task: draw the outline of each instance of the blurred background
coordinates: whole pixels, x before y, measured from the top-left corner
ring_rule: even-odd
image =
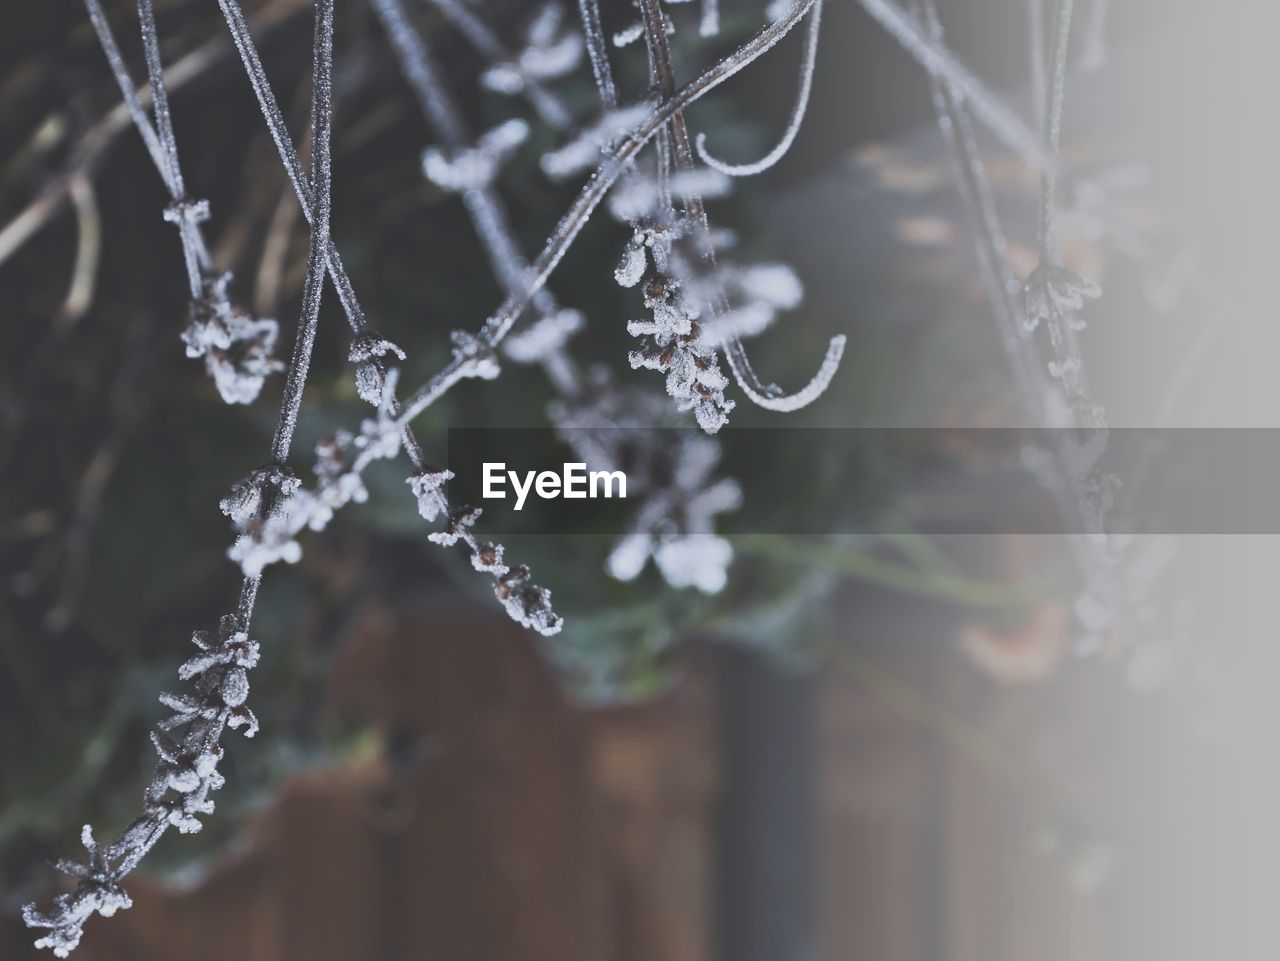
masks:
[[[866,532],[816,542],[739,530],[727,588],[714,595],[669,587],[654,571],[620,584],[603,569],[612,538],[579,532],[513,534],[506,543],[552,592],[566,629],[544,640],[513,626],[460,554],[434,547],[396,468],[369,473],[370,498],[305,540],[302,561],[267,573],[253,632],[264,652],[251,695],[263,732],[229,746],[217,811],[198,836],[166,837],[130,884],[134,908],[88,924],[79,959],[300,961],[449,958],[453,961],[1085,961],[1276,956],[1270,902],[1275,862],[1273,537],[1151,538],[1172,557],[1151,604],[1179,616],[1158,638],[1114,635],[1084,656],[1062,538]],[[0,958],[36,957],[17,910],[60,889],[46,859],[73,852],[83,822],[108,836],[133,818],[155,758],[146,737],[194,628],[215,621],[239,584],[217,500],[267,450],[281,378],[251,407],[225,406],[178,339],[188,308],[179,248],[160,213],[167,201],[79,3],[7,9],[0,47]],[[1063,189],[1062,260],[1104,286],[1082,338],[1096,393],[1114,425],[1273,427],[1275,158],[1266,23],[1226,7],[1080,0],[1062,147],[1077,180],[1103,192],[1109,220],[1069,176]],[[798,386],[835,333],[850,337],[843,368],[822,400],[797,415],[766,414],[740,399],[733,424],[762,427],[979,427],[1024,425],[922,70],[853,0],[830,0],[825,11],[811,106],[794,151],[709,209],[749,256],[790,263],[806,286],[804,303],[751,345],[765,378]],[[447,331],[477,326],[502,297],[461,203],[421,177],[420,152],[433,142],[368,3],[337,4],[333,233],[369,316],[409,353],[401,383],[417,384],[448,359]],[[213,261],[233,273],[236,301],[281,321],[281,356],[288,356],[301,294],[308,234],[215,3],[156,0],[177,136],[191,190],[211,200]],[[611,276],[628,231],[598,216],[550,281],[557,298],[588,318],[574,350],[628,383],[626,322],[640,306]],[[753,159],[773,144],[794,95],[802,41],[796,35],[690,110],[691,125],[726,159]],[[941,9],[950,48],[1023,117],[1031,117],[1027,2],[968,0]],[[552,391],[536,371],[508,365],[498,382],[464,382],[416,423],[438,445],[449,426],[543,426]],[[291,131],[303,143],[310,98],[311,14],[306,0],[244,4]],[[346,368],[347,331],[328,297],[298,433],[300,450],[366,414]],[[537,161],[557,135],[536,124],[498,183],[525,253],[535,253],[579,186],[547,182]],[[430,4],[409,2],[474,130],[528,110],[476,85],[483,62]],[[1017,158],[982,141],[1018,274],[1034,268],[1036,177]],[[673,7],[679,79],[687,80],[765,22],[756,4],[724,0],[720,35],[700,39],[693,9]],[[538,10],[534,3],[487,0],[472,7],[514,46]],[[136,79],[144,76],[132,3],[104,4]],[[577,118],[590,117],[595,94],[586,62],[554,87]],[[821,482],[891,512],[894,490],[835,475]],[[642,49],[615,56],[626,89],[645,86]],[[606,27],[621,27],[631,8],[605,2]]]

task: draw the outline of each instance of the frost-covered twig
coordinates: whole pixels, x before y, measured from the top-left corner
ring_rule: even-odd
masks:
[[[144,798],[144,811],[111,846],[99,846],[86,825],[81,839],[89,855],[87,864],[59,861],[58,868],[81,880],[75,892],[58,896],[51,911],[43,912],[27,904],[22,914],[28,926],[49,929],[35,944],[65,958],[79,944],[85,922],[96,913],[108,916],[132,904],[121,883],[172,825],[186,834],[200,830],[199,815],[213,813],[214,804],[209,795],[225,783],[216,768],[223,755],[221,740],[224,729],[245,726],[248,737],[257,732],[257,719],[245,704],[249,690],[247,672],[259,662],[258,645],[248,637],[260,581],[260,571],[246,574],[235,613],[223,616],[215,632],[197,631],[192,640],[201,651],[179,668],[179,679],[192,682],[192,694],[163,694],[160,701],[173,712],[151,735],[160,759]],[[256,473],[263,480],[253,488],[253,498],[241,497],[238,503],[242,519],[271,517],[279,498],[289,495],[285,459],[288,455],[301,390],[305,384],[324,268],[321,255],[328,224],[330,111],[331,107],[333,0],[316,0],[312,103],[313,139],[313,180],[317,197],[308,279],[298,338],[277,430],[272,442],[273,465]],[[149,0],[139,0],[145,32],[154,33]],[[173,740],[171,731],[186,729],[179,742]]]
[[[333,0],[316,0],[316,32],[313,56],[311,107],[311,209],[309,246],[300,319],[271,450],[273,460],[281,466],[286,462],[300,408],[316,333],[326,272],[326,255],[330,245],[331,173]]]
[[[256,398],[266,377],[283,367],[271,357],[279,329],[274,320],[254,318],[231,304],[226,291],[230,278],[215,275],[200,226],[209,216],[208,202],[188,198],[169,110],[167,88],[161,62],[151,0],[138,0],[138,11],[156,125],[149,120],[98,0],[85,0],[86,9],[130,114],[173,201],[163,215],[178,228],[191,298],[190,322],[182,336],[189,357],[205,357],[206,367],[227,403],[248,403]]]
[[[603,29],[599,8],[599,0],[578,0],[584,39],[601,103],[606,113],[615,110],[619,104],[618,96]]]
[[[183,664],[178,676],[194,686],[191,694],[161,696],[162,703],[174,713],[158,725],[151,738],[160,758],[144,800],[144,810],[110,846],[99,846],[87,825],[81,835],[89,857],[87,863],[57,862],[62,871],[80,879],[76,891],[57,897],[51,910],[42,913],[32,904],[23,909],[26,924],[49,931],[35,943],[65,958],[79,944],[86,921],[96,913],[108,916],[132,904],[121,883],[172,825],[185,833],[200,830],[199,815],[212,813],[214,806],[209,795],[224,783],[216,768],[223,754],[221,740],[224,729],[244,726],[249,737],[257,731],[257,720],[245,704],[249,689],[247,673],[258,662],[258,648],[248,635],[261,572],[246,573],[235,614],[223,616],[216,632],[198,632],[192,637],[201,653]],[[313,180],[318,198],[302,326],[314,326],[314,310],[324,273],[321,256],[327,231],[329,108],[331,86],[332,0],[317,0],[315,54],[313,69]],[[250,498],[244,487],[236,505],[241,521],[267,523],[290,492],[284,463],[297,414],[296,402],[305,381],[310,344],[296,350],[286,398],[271,449],[276,463],[259,472]],[[170,732],[185,727],[184,735],[175,743]],[[300,329],[299,344],[308,338]]]
[[[726,358],[739,386],[756,405],[775,411],[794,411],[810,404],[826,390],[839,366],[845,344],[844,335],[832,337],[822,365],[808,384],[799,391],[789,395],[776,386],[763,384],[754,370],[740,338],[732,330],[724,343]],[[652,71],[664,97],[670,97],[674,87],[669,47],[662,13],[657,0],[640,0]],[[686,212],[692,222],[703,260],[713,273],[716,267],[716,258],[705,211],[700,198],[695,191],[684,198]],[[677,168],[686,173],[694,168],[693,153],[682,111],[676,110],[669,120],[672,150]],[[728,311],[723,295],[715,295],[706,304],[719,317]],[[795,16],[800,11],[807,13],[815,5],[797,3],[774,24]],[[706,414],[707,397],[702,397],[694,409]],[[713,391],[709,400],[714,403],[717,397]]]
[[[357,385],[364,399],[379,406],[378,420],[366,422],[364,454],[350,472],[356,480],[374,450],[381,456],[395,456],[389,439],[398,435],[418,477],[437,473],[426,464],[407,417],[395,397],[395,381],[386,366],[388,356],[404,359],[404,351],[367,328],[356,294],[327,230],[317,241],[322,243],[329,272],[354,335],[348,358],[356,366]],[[316,225],[315,192],[302,175],[300,163],[237,0],[218,0],[277,149],[309,224]],[[306,527],[319,530],[329,517],[291,483],[291,496],[280,499],[271,514],[241,530],[241,538],[251,535],[248,541],[238,540],[233,556],[248,572],[273,561],[295,559],[300,552],[292,536]],[[432,401],[459,381],[471,377],[491,379],[499,373],[493,351],[468,333],[454,332],[453,361],[433,379]],[[480,512],[472,508],[450,509],[442,489],[434,495],[445,514],[469,514],[472,524]],[[547,615],[530,624],[549,633],[559,629],[560,620],[547,609]],[[550,592],[526,584],[524,594],[535,591],[546,600]],[[474,555],[478,547],[473,538],[461,539]],[[501,589],[498,596],[511,613],[514,609]]]
[[[954,160],[961,197],[974,229],[983,279],[1001,330],[1004,347],[1027,408],[1035,423],[1052,427],[1073,426],[1070,410],[1028,330],[1016,276],[1006,256],[1004,237],[979,152],[965,99],[935,76],[930,84],[942,131]],[[1094,431],[1081,446],[1066,435],[1048,451],[1028,453],[1034,462],[1037,456],[1046,463],[1031,465],[1049,489],[1068,535],[1068,541],[1085,586],[1076,606],[1090,638],[1096,638],[1123,614],[1122,579],[1118,575],[1120,561],[1115,540],[1106,534],[1106,517],[1113,496],[1106,478],[1098,476],[1095,467],[1107,440],[1104,431]],[[922,15],[922,29],[941,41],[941,28],[933,0],[915,0]]]
[[[820,1],[814,5],[811,13],[802,58],[799,90],[785,129],[778,143],[760,159],[751,163],[733,164],[717,159],[706,150],[706,133],[699,133],[696,142],[697,153],[702,161],[714,169],[729,176],[741,177],[757,175],[769,169],[785,156],[796,139],[803,122],[811,92],[821,20],[822,5]]]
[[[196,228],[198,223],[208,216],[207,202],[188,200],[171,119],[160,56],[158,39],[151,0],[138,0],[138,9],[147,70],[152,93],[153,112],[168,185],[174,202],[166,217],[176,223],[181,234],[191,295],[194,300],[200,296],[202,276],[211,268],[202,237]]]
[[[1055,214],[1057,170],[1045,169],[1041,174],[1038,220],[1038,244],[1039,262],[1028,278],[1024,288],[1026,323],[1030,331],[1043,324],[1047,330],[1054,359],[1050,363],[1050,372],[1061,381],[1078,415],[1091,427],[1102,426],[1102,410],[1088,399],[1088,384],[1083,366],[1077,334],[1085,326],[1081,314],[1085,299],[1099,297],[1102,290],[1096,284],[1055,262]],[[1060,139],[1072,0],[1057,0],[1044,105],[1044,128],[1049,148],[1056,152]]]

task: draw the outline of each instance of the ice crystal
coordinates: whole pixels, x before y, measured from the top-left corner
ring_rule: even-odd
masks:
[[[619,285],[628,288],[633,287],[641,280],[647,265],[644,241],[633,238],[627,245],[620,261],[614,272],[615,279]]]
[[[237,525],[246,524],[261,514],[273,503],[282,498],[288,498],[298,491],[301,482],[290,470],[277,464],[269,464],[255,469],[234,484],[228,494],[219,501],[219,508]]]
[[[465,541],[472,537],[471,530],[483,512],[480,508],[464,507],[450,513],[443,531],[430,533],[427,538],[432,542],[444,546],[454,546],[461,540]]]
[[[181,229],[188,228],[208,221],[212,212],[207,199],[197,199],[184,198],[171,202],[165,209],[163,213],[164,220],[177,226]]]

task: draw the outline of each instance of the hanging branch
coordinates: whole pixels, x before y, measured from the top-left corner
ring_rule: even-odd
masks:
[[[200,298],[203,272],[209,270],[210,260],[199,225],[208,215],[208,203],[188,200],[172,126],[152,7],[150,0],[138,0],[138,9],[155,119],[154,127],[141,102],[105,15],[98,0],[84,0],[87,12],[129,112],[174,203],[166,214],[179,228],[192,300]]]
[[[739,386],[753,402],[762,408],[778,412],[794,411],[809,405],[825,392],[839,366],[847,339],[842,335],[831,338],[822,364],[809,383],[794,394],[787,395],[776,385],[762,383],[751,364],[746,349],[736,331],[730,330],[724,341],[726,358]],[[664,97],[670,96],[674,83],[664,18],[657,0],[640,0],[647,44],[650,49],[651,66]],[[701,198],[695,190],[684,195],[685,208],[695,224],[703,258],[713,272],[716,264],[715,251],[709,240],[709,226]],[[693,170],[694,162],[683,111],[676,111],[668,121],[676,167],[686,173]],[[723,316],[728,309],[722,293],[714,296],[710,306],[716,316]],[[800,5],[796,4],[789,13],[793,16]],[[816,4],[805,4],[805,13]]]
[[[794,142],[803,122],[810,96],[815,67],[822,5],[820,1],[813,6],[806,35],[800,75],[800,86],[785,129],[779,142],[760,159],[752,163],[734,164],[717,159],[706,150],[706,133],[699,133],[696,139],[696,149],[699,157],[704,163],[727,176],[740,177],[754,176],[771,168],[785,156]]]
[[[181,334],[189,357],[205,357],[206,367],[227,403],[250,403],[257,397],[267,376],[283,368],[272,356],[278,328],[274,320],[256,319],[232,306],[225,292],[231,276],[213,277],[211,262],[200,226],[210,216],[208,203],[187,197],[169,111],[167,93],[151,1],[139,0],[138,9],[156,125],[148,118],[98,0],[84,0],[89,16],[130,114],[172,199],[163,216],[178,227],[191,299],[189,327]]]
[[[199,816],[213,812],[211,793],[224,784],[216,768],[224,753],[220,741],[227,727],[255,734],[258,722],[246,704],[249,672],[259,660],[258,645],[248,637],[262,570],[270,561],[297,559],[291,536],[305,527],[319,528],[341,504],[362,498],[361,471],[374,460],[395,455],[403,441],[418,471],[408,482],[426,520],[446,515],[445,528],[430,539],[446,546],[461,543],[469,549],[473,567],[494,577],[496,594],[513,618],[543,633],[555,633],[561,622],[548,605],[548,593],[530,582],[527,568],[504,564],[502,546],[478,541],[471,530],[479,511],[450,509],[441,489],[450,473],[426,469],[407,422],[464,377],[496,377],[493,351],[540,290],[592,212],[638,152],[668,120],[772,47],[809,9],[815,0],[799,0],[789,12],[692,82],[651,108],[642,122],[625,134],[569,209],[523,283],[485,323],[479,336],[455,333],[453,359],[403,406],[395,401],[396,371],[384,371],[376,361],[399,349],[386,342],[373,341],[329,233],[332,84],[333,0],[317,0],[312,78],[312,153],[310,178],[305,178],[236,1],[219,0],[287,173],[311,228],[303,301],[295,347],[271,449],[272,462],[240,481],[220,504],[240,532],[231,554],[246,572],[235,611],[223,617],[215,631],[197,631],[192,640],[200,651],[180,668],[179,678],[192,684],[191,693],[160,698],[173,714],[157,726],[152,739],[160,759],[140,816],[111,845],[99,845],[87,826],[82,833],[87,863],[59,862],[58,868],[80,880],[75,892],[60,895],[46,913],[29,904],[23,911],[26,924],[49,931],[35,943],[64,958],[79,944],[85,922],[95,914],[110,915],[132,904],[121,883],[172,826],[185,833],[200,830]],[[362,352],[352,354],[373,371],[365,378],[380,385],[377,418],[366,422],[359,436],[339,436],[321,443],[317,493],[305,492],[286,466],[312,351],[325,273],[330,274]],[[167,119],[157,121],[163,132],[142,135],[163,174],[172,143]],[[155,54],[154,23],[148,0],[139,0],[145,40]],[[122,63],[113,43],[106,43],[109,61]],[[137,99],[131,82],[122,87],[127,101]],[[158,56],[148,55],[150,69],[159,70]]]
[[[1004,238],[965,100],[937,77],[931,79],[931,89],[942,132],[953,157],[961,198],[974,230],[983,281],[1000,327],[1005,350],[1028,411],[1035,423],[1051,426],[1066,426],[1059,387],[1047,374],[1047,368],[1027,329],[1015,273],[1008,261]],[[1089,483],[1089,476],[1100,450],[1097,445],[1080,448],[1066,438],[1045,453],[1049,461],[1038,473],[1050,491],[1069,536],[1068,541],[1085,586],[1078,606],[1091,613],[1091,631],[1103,631],[1118,617],[1122,603],[1116,573],[1119,560],[1114,541],[1105,535],[1106,488]],[[922,16],[922,28],[941,44],[942,30],[933,0],[914,0]]]
[[[1042,323],[1047,329],[1054,358],[1050,363],[1050,374],[1061,380],[1075,410],[1088,426],[1102,427],[1102,409],[1090,401],[1077,334],[1086,325],[1081,315],[1085,300],[1100,297],[1100,286],[1055,262],[1056,233],[1055,226],[1057,170],[1044,169],[1041,174],[1038,216],[1038,244],[1039,262],[1028,278],[1024,290],[1027,329],[1033,330]],[[1049,149],[1056,154],[1060,140],[1072,6],[1072,0],[1057,0],[1044,105],[1044,129]]]
[[[291,474],[285,496],[273,499],[265,520],[258,519],[254,511],[232,503],[224,508],[241,534],[229,554],[248,574],[271,562],[297,560],[301,553],[294,536],[304,529],[322,530],[335,509],[359,498],[361,471],[375,457],[395,457],[402,444],[416,472],[408,480],[423,517],[428,521],[446,517],[446,532],[429,534],[429,539],[444,546],[464,545],[476,569],[493,575],[496,595],[516,622],[549,635],[561,630],[562,620],[550,609],[550,592],[530,582],[528,568],[485,563],[483,559],[502,547],[480,542],[470,530],[481,513],[476,508],[451,506],[442,487],[448,473],[425,464],[420,446],[395,395],[396,380],[386,366],[388,356],[404,360],[404,351],[370,330],[328,231],[316,241],[323,244],[327,265],[354,336],[347,359],[356,366],[357,387],[362,397],[378,406],[378,418],[364,423],[360,437],[346,434],[317,450],[323,460],[316,470],[328,484],[317,496],[301,490]],[[219,0],[262,112],[308,222],[316,223],[315,194],[301,174],[301,166],[237,0]],[[468,333],[454,332],[453,359],[436,383],[440,394],[465,378],[493,379],[499,372],[493,351]],[[240,482],[241,496],[252,506],[263,498],[263,487],[277,484],[274,473],[257,471]],[[346,462],[348,447],[357,450],[353,463]],[[513,586],[514,572],[521,572],[519,589]]]

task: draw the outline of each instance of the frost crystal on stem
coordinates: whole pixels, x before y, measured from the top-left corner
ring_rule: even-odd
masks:
[[[181,335],[189,357],[204,357],[207,369],[224,401],[228,403],[247,404],[256,400],[267,377],[284,369],[284,365],[272,356],[278,335],[278,323],[271,319],[256,319],[230,302],[227,292],[232,274],[226,273],[214,278],[204,277],[200,297],[190,304],[190,323]]]
[[[196,631],[192,639],[199,652],[179,668],[179,679],[190,683],[189,693],[161,695],[160,700],[173,713],[154,728],[151,738],[159,759],[144,798],[144,811],[112,845],[96,843],[91,827],[85,824],[80,838],[89,856],[85,863],[60,859],[54,866],[80,881],[75,891],[57,896],[51,910],[43,913],[30,903],[22,910],[26,925],[49,930],[35,942],[36,947],[51,949],[57,956],[66,958],[80,943],[84,925],[95,913],[106,917],[133,905],[121,882],[171,826],[186,834],[201,830],[199,816],[213,813],[214,801],[208,796],[225,782],[217,767],[224,753],[220,742],[225,728],[244,728],[248,738],[258,731],[257,719],[245,703],[249,692],[248,673],[259,661],[258,644],[250,639],[243,625],[254,590],[247,583],[242,614],[224,616],[215,631]],[[174,730],[183,731],[175,740]]]

